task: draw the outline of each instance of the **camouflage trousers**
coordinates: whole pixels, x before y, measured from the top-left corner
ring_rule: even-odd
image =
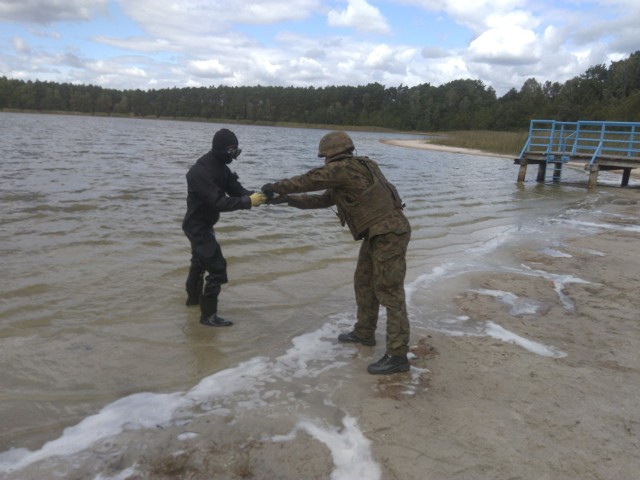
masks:
[[[380,305],[386,307],[387,317],[386,350],[389,355],[405,355],[408,351],[410,331],[405,298],[404,282],[406,271],[406,252],[410,237],[410,232],[402,234],[389,233],[378,235],[370,239],[364,239],[361,246],[354,278],[354,283],[357,306],[357,321],[353,331],[359,338],[373,338],[376,330]]]

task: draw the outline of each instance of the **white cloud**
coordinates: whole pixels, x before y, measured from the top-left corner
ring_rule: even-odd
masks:
[[[505,26],[517,26],[523,28],[531,29],[537,27],[540,22],[531,12],[520,10],[515,10],[513,11],[492,13],[486,16],[483,20],[483,27],[494,28],[501,28]]]
[[[371,5],[365,0],[348,0],[348,5],[346,10],[340,11],[333,10],[329,11],[327,19],[329,26],[353,28],[359,31],[379,33],[385,34],[390,32],[389,25],[379,9]]]
[[[12,44],[14,48],[17,52],[22,54],[29,53],[31,50],[29,46],[25,40],[20,37],[14,37],[12,40]]]
[[[433,78],[432,83],[437,85],[446,83],[458,79],[463,79],[471,77],[466,63],[459,57],[450,57],[434,65],[436,67],[432,77]]]
[[[278,0],[241,2],[237,0],[229,0],[229,10],[234,22],[246,24],[271,24],[285,21],[300,20],[309,16],[312,12],[320,9],[320,2],[315,0]]]
[[[508,25],[500,27],[493,28],[484,32],[469,45],[469,50],[470,56],[473,61],[482,61],[494,64],[529,64],[537,62],[540,58],[540,43],[536,35],[533,31],[514,25]]]
[[[63,21],[69,21],[88,20],[98,14],[104,14],[107,12],[108,0],[0,0],[0,19],[39,24],[48,24]]]
[[[380,45],[376,47],[368,54],[364,63],[365,66],[376,69],[385,68],[385,66],[394,61],[393,50],[386,45]]]
[[[495,27],[500,18],[518,11],[529,2],[526,0],[396,0],[401,3],[418,6],[428,11],[445,13],[456,22],[469,28],[475,32],[481,32],[489,27]],[[524,10],[517,14],[522,18],[527,13]]]
[[[293,60],[290,65],[294,73],[292,77],[296,83],[304,83],[315,82],[319,78],[328,77],[328,72],[319,61],[312,58],[303,57],[298,59]]]
[[[110,38],[102,36],[97,36],[92,39],[99,43],[125,49],[142,52],[163,52],[181,50],[181,46],[161,38],[136,37],[120,38]]]
[[[208,1],[204,0],[156,0],[152,1],[130,0],[118,0],[122,7],[128,15],[146,31],[154,35],[169,38],[179,38],[187,36],[210,35],[231,30],[236,24],[255,25],[264,25],[287,21],[302,20],[320,8],[318,0],[263,0],[259,1],[227,0]]]
[[[147,77],[146,71],[139,67],[133,66],[124,66],[114,62],[96,61],[98,62],[91,62],[86,64],[86,67],[99,74],[121,75],[129,77],[134,77],[143,78]]]
[[[384,44],[375,46],[369,51],[364,60],[363,67],[384,72],[388,74],[401,74],[407,71],[407,66],[419,50],[412,48],[393,48]]]
[[[216,78],[229,76],[233,73],[228,67],[223,65],[218,59],[210,59],[206,60],[196,60],[187,63],[188,71],[194,75],[207,78]]]
[[[440,47],[424,47],[421,53],[424,58],[427,59],[445,58],[451,55],[450,51],[444,48]]]

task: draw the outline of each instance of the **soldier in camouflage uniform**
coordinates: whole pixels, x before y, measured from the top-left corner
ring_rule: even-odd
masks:
[[[341,223],[348,226],[355,240],[362,240],[354,280],[357,309],[357,320],[352,332],[339,334],[338,341],[374,346],[379,307],[383,304],[387,311],[386,353],[380,360],[368,366],[368,372],[374,374],[386,374],[408,371],[410,367],[407,357],[410,329],[406,306],[404,284],[406,269],[405,256],[411,233],[410,225],[403,212],[403,205],[396,189],[383,175],[376,162],[368,158],[353,155],[355,148],[351,138],[344,132],[331,132],[323,137],[319,144],[318,157],[325,157],[325,165],[298,176],[264,185],[262,191],[273,198],[269,203],[285,203],[296,208],[309,209],[336,206]],[[325,192],[318,194],[300,194],[321,190]],[[274,198],[274,193],[281,194]]]

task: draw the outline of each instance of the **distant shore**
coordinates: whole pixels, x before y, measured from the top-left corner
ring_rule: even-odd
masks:
[[[409,140],[405,139],[382,139],[381,143],[402,147],[409,148],[429,150],[439,151],[453,153],[488,156],[514,159],[513,155],[498,154],[481,150],[441,145],[418,139],[413,139]]]
[[[509,155],[494,153],[482,150],[459,147],[448,146],[435,144],[421,139],[381,139],[380,142],[386,144],[400,147],[454,153],[481,156],[488,156],[509,159],[515,159],[518,155]],[[585,164],[576,162],[568,162],[567,166],[574,169],[581,170],[585,170]],[[631,172],[631,177],[636,179],[640,178],[640,169],[633,169]]]

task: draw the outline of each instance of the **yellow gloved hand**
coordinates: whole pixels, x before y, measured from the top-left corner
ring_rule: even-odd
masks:
[[[260,192],[258,192],[251,194],[250,197],[252,207],[255,207],[263,204],[267,201],[267,197],[264,193]]]

